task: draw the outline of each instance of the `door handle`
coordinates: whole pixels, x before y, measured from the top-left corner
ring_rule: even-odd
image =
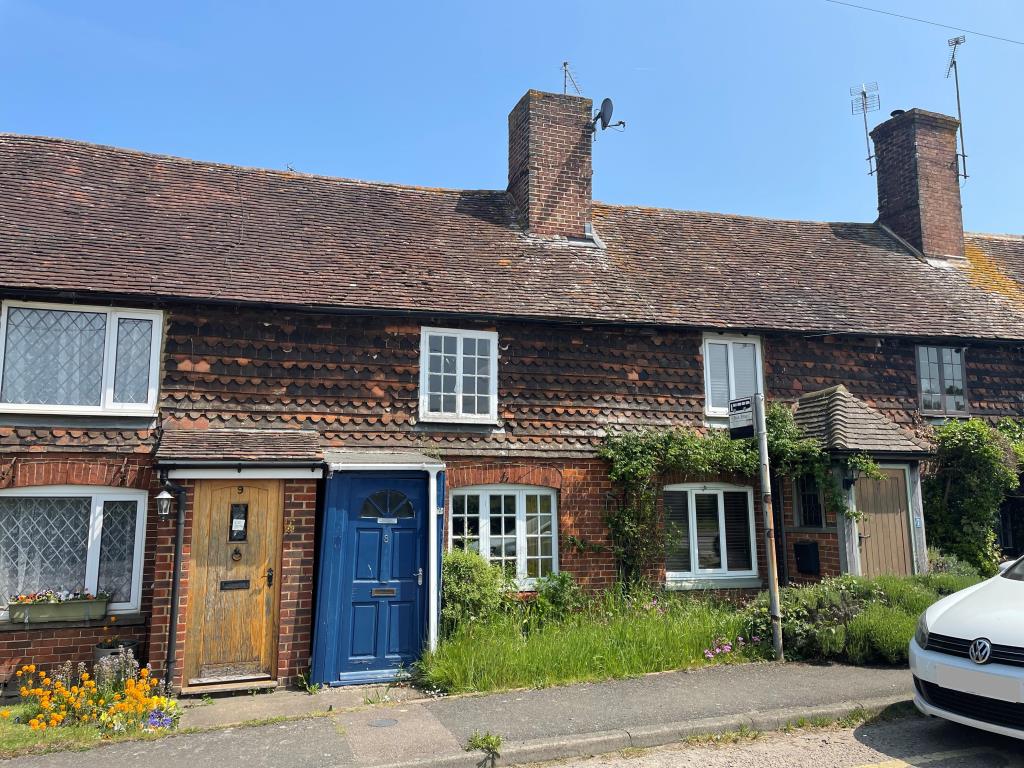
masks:
[[[424,568],[420,567],[417,572],[417,585],[422,587],[423,581],[423,569]]]
[[[267,586],[272,588],[273,584],[274,574],[273,568],[268,568],[266,574]]]

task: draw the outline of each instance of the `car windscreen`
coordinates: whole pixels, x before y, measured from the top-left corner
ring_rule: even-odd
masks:
[[[1022,558],[1005,570],[1002,575],[1006,578],[1020,581],[1024,581],[1024,558]]]

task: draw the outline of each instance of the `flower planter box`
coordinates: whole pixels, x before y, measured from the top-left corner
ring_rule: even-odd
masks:
[[[70,622],[102,619],[106,614],[108,600],[77,600],[58,603],[34,603],[12,604],[8,606],[10,623]]]

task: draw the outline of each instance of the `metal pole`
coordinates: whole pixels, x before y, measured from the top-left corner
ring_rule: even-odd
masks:
[[[764,517],[766,556],[768,564],[768,571],[770,603],[770,613],[772,628],[772,637],[776,660],[784,662],[784,654],[782,634],[777,561],[775,545],[773,508],[770,476],[764,396],[760,388],[754,398],[755,428],[757,433],[760,464],[760,480],[762,496],[762,509]]]
[[[962,159],[963,170],[962,174],[965,179],[968,178],[968,174],[966,164],[966,152],[964,143],[960,93],[958,75],[958,67],[955,58],[955,48],[954,51],[954,57],[951,62],[953,68],[956,94],[957,110],[959,123],[960,143],[960,155]]]

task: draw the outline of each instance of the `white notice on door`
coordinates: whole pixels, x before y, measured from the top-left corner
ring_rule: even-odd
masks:
[[[245,527],[245,520],[242,518],[234,518],[231,522],[231,531],[243,531]]]

